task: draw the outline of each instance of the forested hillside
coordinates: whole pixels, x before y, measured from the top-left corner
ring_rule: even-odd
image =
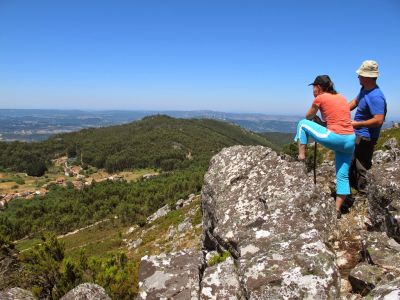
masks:
[[[293,133],[274,132],[267,132],[259,133],[266,138],[275,145],[281,147],[285,145],[285,144],[289,144],[293,142],[294,141],[295,131],[291,132]]]
[[[39,143],[26,143],[20,142],[0,143],[0,168],[5,168],[38,176],[42,175],[51,159],[66,154],[70,157],[76,157],[84,165],[90,165],[99,168],[104,168],[111,172],[132,168],[158,168],[164,171],[184,168],[194,164],[204,164],[211,156],[223,147],[238,144],[258,144],[275,147],[259,135],[248,132],[241,128],[221,121],[202,119],[195,120],[177,119],[165,116],[151,116],[139,121],[124,125],[93,129],[85,129],[77,132],[57,135],[50,139]]]
[[[261,145],[273,147],[268,141],[259,135],[248,132],[237,126],[214,120],[194,120],[176,119],[164,116],[152,116],[140,121],[125,125],[96,129],[87,129],[73,133],[59,135],[47,141],[38,143],[2,143],[0,150],[0,167],[21,171],[32,165],[49,164],[51,159],[66,154],[70,157],[77,157],[77,163],[106,169],[110,172],[127,169],[151,167],[161,171],[161,175],[151,180],[131,183],[125,182],[99,182],[78,190],[53,186],[45,197],[37,197],[27,201],[11,201],[5,211],[0,214],[0,233],[15,239],[34,235],[47,230],[61,234],[106,218],[115,217],[122,223],[141,223],[151,213],[163,205],[200,191],[204,174],[207,169],[210,158],[224,147],[240,144],[245,145]]]

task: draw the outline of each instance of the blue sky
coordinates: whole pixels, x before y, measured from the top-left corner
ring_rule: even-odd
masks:
[[[303,115],[312,102],[312,89],[307,85],[319,74],[329,74],[342,94],[349,100],[356,96],[359,86],[355,71],[364,59],[376,59],[380,66],[381,75],[378,82],[387,98],[390,118],[400,117],[400,97],[397,89],[400,84],[400,1],[396,0],[279,1],[255,0],[184,0],[79,1],[0,0],[0,108],[26,108],[164,110],[195,110],[204,109],[231,112],[253,112],[271,114],[290,114]]]

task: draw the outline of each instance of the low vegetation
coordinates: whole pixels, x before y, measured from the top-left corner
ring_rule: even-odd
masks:
[[[208,265],[211,266],[224,262],[228,257],[231,257],[231,255],[229,251],[223,251],[225,252],[219,253],[211,257],[208,261]]]
[[[138,275],[141,257],[145,255],[155,255],[162,252],[177,251],[190,248],[200,250],[201,220],[200,197],[196,196],[190,204],[180,209],[174,210],[150,224],[146,224],[142,227],[136,226],[123,226],[111,218],[94,226],[80,230],[75,233],[56,238],[55,234],[45,233],[37,239],[20,241],[16,245],[0,234],[0,241],[1,249],[0,256],[9,254],[7,249],[18,249],[20,253],[18,260],[23,270],[20,276],[14,279],[13,286],[23,286],[33,291],[35,295],[41,299],[58,299],[71,289],[81,283],[86,282],[92,282],[103,286],[112,299],[134,299],[138,292]],[[179,225],[189,216],[191,226],[182,233],[178,231]],[[141,243],[129,251],[127,245],[137,239],[141,239]],[[168,234],[174,230],[175,234]]]
[[[391,138],[395,138],[396,139],[398,144],[400,144],[400,128],[389,128],[391,129],[386,129],[381,132],[381,135],[377,142],[376,149],[382,149],[382,145],[389,139]]]

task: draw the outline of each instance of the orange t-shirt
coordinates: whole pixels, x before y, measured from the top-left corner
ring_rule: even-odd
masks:
[[[313,102],[318,107],[321,112],[322,117],[327,123],[327,128],[331,131],[337,134],[351,134],[355,132],[351,124],[350,108],[348,102],[342,95],[338,94],[323,93],[315,98]]]

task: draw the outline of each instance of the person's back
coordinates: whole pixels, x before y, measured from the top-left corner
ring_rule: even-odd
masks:
[[[314,102],[318,105],[321,112],[322,117],[327,123],[327,128],[333,132],[337,134],[350,134],[354,133],[353,126],[352,128],[351,122],[350,109],[347,101],[342,95],[338,94],[324,93],[324,94],[317,96]]]

